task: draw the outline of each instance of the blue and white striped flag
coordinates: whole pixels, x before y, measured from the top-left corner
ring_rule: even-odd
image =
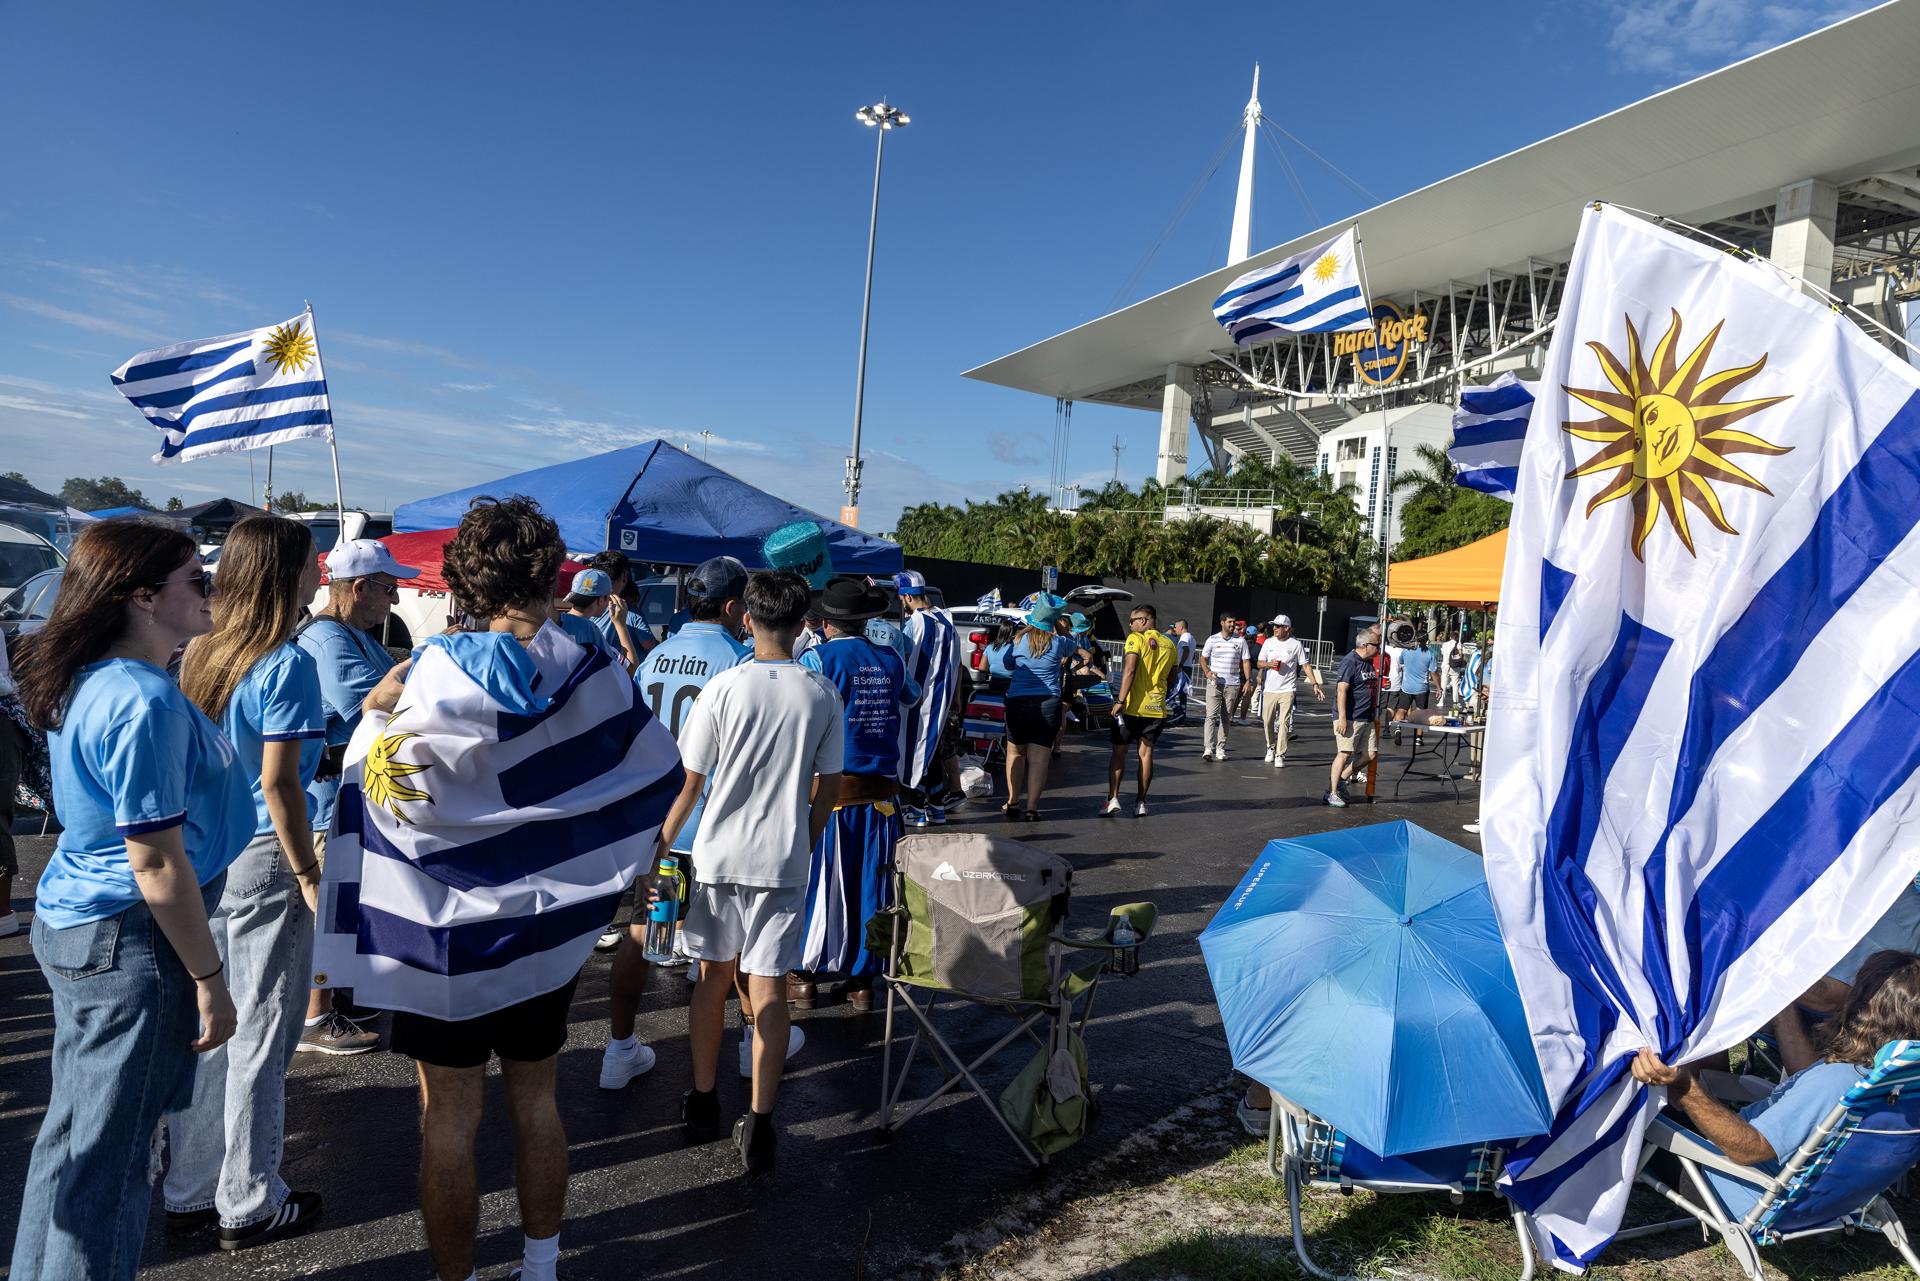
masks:
[[[927,608],[913,611],[905,620],[903,630],[911,648],[905,664],[909,689],[919,689],[919,697],[902,717],[901,750],[899,781],[904,788],[921,788],[930,776],[960,677],[960,651],[958,631],[951,615],[945,609]],[[944,786],[936,780],[926,790],[937,792]]]
[[[305,437],[332,439],[333,428],[327,389],[310,313],[303,313],[282,324],[236,334],[170,345],[135,354],[111,375],[113,384],[163,435],[155,463],[182,461],[225,452],[263,447]]]
[[[1002,607],[1002,598],[1000,589],[996,586],[986,593],[978,597],[976,601],[976,606],[983,609],[998,609]]]
[[[1509,371],[1486,386],[1465,388],[1452,418],[1453,442],[1448,454],[1456,469],[1456,484],[1511,501],[1522,447],[1538,384],[1524,381]]]
[[[623,891],[649,866],[658,828],[685,779],[673,737],[637,697],[634,682],[599,649],[586,650],[549,622],[525,649],[505,632],[434,637],[420,650],[394,714],[367,713],[351,741],[325,862],[314,950],[315,985],[350,986],[364,1003],[449,1020],[470,1019],[557,989],[574,977],[615,914]]]
[[[1627,1067],[1642,1045],[1677,1065],[1735,1046],[1826,973],[1912,881],[1920,854],[1920,634],[1905,624],[1920,607],[1920,374],[1778,274],[1605,206],[1586,212],[1519,472],[1499,617],[1483,809],[1488,877],[1556,1118],[1548,1135],[1523,1143],[1508,1161],[1502,1189],[1533,1217],[1550,1258],[1571,1271],[1588,1265],[1618,1230],[1646,1129],[1665,1092],[1637,1085]]]
[[[1356,232],[1351,228],[1339,236],[1301,254],[1260,267],[1235,279],[1213,304],[1213,315],[1239,346],[1245,347],[1263,338],[1286,334],[1364,331],[1374,327],[1370,306],[1361,283]]]

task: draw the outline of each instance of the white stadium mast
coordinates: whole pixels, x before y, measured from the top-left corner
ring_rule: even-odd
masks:
[[[1259,67],[1256,62],[1252,91],[1244,112],[1244,137],[1231,232],[1229,252],[1226,265],[1231,266],[1247,259],[1251,254],[1251,228],[1256,135],[1262,116],[1258,95]]]

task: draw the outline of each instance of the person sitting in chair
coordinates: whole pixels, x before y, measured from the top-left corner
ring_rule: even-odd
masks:
[[[1920,954],[1881,950],[1865,960],[1838,1015],[1822,1031],[1818,1047],[1810,1038],[1798,1007],[1790,1005],[1772,1024],[1789,1075],[1765,1098],[1738,1112],[1707,1093],[1694,1078],[1697,1065],[1669,1067],[1648,1046],[1640,1049],[1629,1070],[1641,1083],[1668,1087],[1668,1103],[1684,1115],[1691,1128],[1736,1163],[1754,1167],[1756,1178],[1763,1182],[1780,1172],[1780,1162],[1796,1151],[1848,1090],[1862,1078],[1883,1045],[1903,1039],[1920,1040]],[[1734,1221],[1739,1221],[1758,1201],[1759,1188],[1710,1169],[1703,1172]]]

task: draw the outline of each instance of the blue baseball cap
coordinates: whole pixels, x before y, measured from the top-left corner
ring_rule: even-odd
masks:
[[[894,576],[893,584],[899,595],[906,596],[924,597],[928,587],[927,581],[921,572],[909,569],[901,571]]]
[[[712,557],[699,565],[685,583],[686,593],[690,598],[708,601],[722,601],[741,598],[747,584],[748,572],[739,560],[730,556]]]
[[[602,570],[586,569],[576,574],[569,589],[569,595],[592,599],[596,599],[610,595],[612,591],[610,576]]]

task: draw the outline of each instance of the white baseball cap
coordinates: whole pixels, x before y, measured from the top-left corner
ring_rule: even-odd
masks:
[[[399,564],[385,545],[376,539],[362,539],[343,540],[325,555],[325,564],[330,578],[351,579],[384,572],[396,579],[410,579],[418,576],[420,572],[417,568]]]
[[[1270,625],[1291,627],[1292,626],[1290,617],[1284,614],[1278,614],[1270,621]]]

